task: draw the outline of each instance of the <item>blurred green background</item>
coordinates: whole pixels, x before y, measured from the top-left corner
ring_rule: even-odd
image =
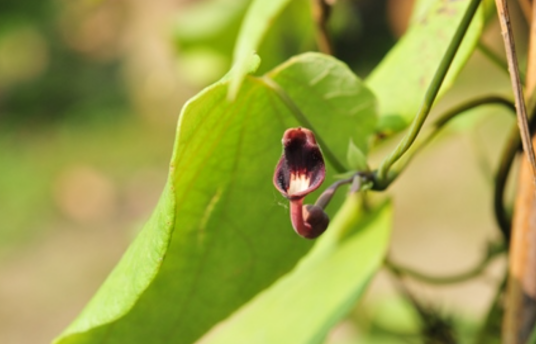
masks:
[[[47,343],[75,317],[97,289],[150,214],[165,183],[179,111],[184,102],[203,87],[223,76],[230,66],[233,46],[248,0],[175,1],[91,0],[80,1],[54,0],[3,0],[0,4],[0,343]],[[391,252],[395,260],[433,274],[448,274],[467,269],[479,260],[486,242],[499,236],[492,214],[492,174],[513,119],[501,109],[487,107],[454,125],[418,157],[389,192],[395,196],[395,227]],[[404,32],[413,0],[338,0],[329,25],[334,38],[336,56],[348,63],[359,76],[365,77]],[[328,338],[328,343],[415,343],[416,316],[395,294],[389,275],[380,272],[362,303]],[[412,291],[428,304],[459,322],[464,332],[474,332],[486,311],[505,267],[505,261],[496,261],[482,278],[455,286],[433,287],[411,282]],[[295,1],[276,21],[260,51],[263,72],[299,52],[316,49],[308,0]],[[497,93],[509,95],[508,77],[476,51],[454,87],[440,103],[434,113],[477,94]],[[497,23],[489,25],[483,40],[498,51],[503,51]],[[526,24],[518,9],[513,9],[521,57],[524,52]],[[391,147],[382,147],[372,157],[374,165]]]

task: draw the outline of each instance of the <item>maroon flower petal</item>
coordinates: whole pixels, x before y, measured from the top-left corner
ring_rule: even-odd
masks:
[[[310,130],[303,128],[294,128],[287,130],[284,134],[282,141],[284,149],[283,154],[276,167],[273,180],[275,186],[284,196],[290,200],[301,199],[318,188],[325,179],[325,166],[322,154],[316,142],[314,135]]]

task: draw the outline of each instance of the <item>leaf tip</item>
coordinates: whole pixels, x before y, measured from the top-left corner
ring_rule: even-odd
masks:
[[[261,61],[260,56],[254,52],[249,53],[251,54],[246,54],[235,57],[235,62],[229,73],[229,76],[231,79],[227,97],[230,102],[235,100],[241,85],[246,75],[253,73],[259,68]]]

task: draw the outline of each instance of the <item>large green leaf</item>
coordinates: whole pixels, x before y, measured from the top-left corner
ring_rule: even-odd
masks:
[[[343,206],[328,229],[327,236],[321,239],[315,247],[299,264],[296,269],[254,299],[237,312],[214,333],[210,333],[203,344],[246,343],[264,344],[281,343],[306,344],[321,343],[330,329],[353,307],[373,275],[380,266],[387,248],[391,226],[391,207],[387,204],[366,216],[360,215],[358,194],[349,195]],[[343,241],[339,238],[344,232],[346,237]]]
[[[272,186],[272,173],[281,152],[280,142],[283,131],[298,124],[288,109],[262,79],[247,76],[235,101],[227,101],[228,81],[221,81],[206,89],[187,103],[181,114],[168,183],[153,216],[110,276],[76,321],[57,339],[56,343],[191,343],[215,324],[229,315],[292,268],[311,246],[311,242],[301,239],[291,229],[287,210],[279,204],[283,201]],[[296,84],[281,82],[297,104],[305,104],[310,96],[305,92],[294,92],[291,88],[308,86],[325,101],[316,102],[318,108],[308,114],[310,120],[334,151],[346,152],[349,138],[339,139],[343,135],[350,135],[361,120],[360,133],[367,138],[374,131],[374,107],[363,108],[352,115],[352,127],[346,119],[336,125],[331,94],[338,91],[348,95],[342,101],[357,104],[373,101],[373,96],[341,61],[318,54],[305,54],[270,74],[275,78],[285,76]],[[334,118],[332,126],[323,125],[327,116]],[[334,80],[347,80],[338,85]],[[317,67],[305,69],[304,64]]]
[[[424,98],[425,93],[440,62],[469,3],[469,0],[457,1],[429,0],[420,0],[408,31],[375,69],[365,82],[374,92],[378,98],[382,129],[400,130],[407,126],[416,114]],[[470,26],[445,79],[441,88],[439,96],[448,89],[474,49],[482,31],[486,17],[485,12],[481,7],[476,14]]]

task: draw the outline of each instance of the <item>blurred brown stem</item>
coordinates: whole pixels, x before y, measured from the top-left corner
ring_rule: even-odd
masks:
[[[327,27],[327,23],[331,12],[331,6],[327,0],[312,0],[312,14],[316,27],[316,38],[319,50],[323,53],[330,55],[334,54],[332,43],[328,33]]]
[[[531,23],[531,19],[532,7],[531,2],[528,0],[518,0],[518,2],[524,17],[529,24]]]
[[[486,44],[482,41],[477,42],[477,49],[494,64],[502,71],[504,71],[507,75],[508,73],[508,66],[506,61],[496,53]],[[525,75],[521,70],[520,73],[520,78],[522,82],[523,83],[526,79]]]

